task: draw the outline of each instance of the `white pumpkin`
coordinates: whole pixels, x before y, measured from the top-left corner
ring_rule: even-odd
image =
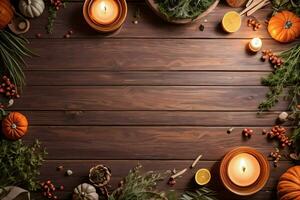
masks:
[[[30,18],[34,18],[40,16],[43,12],[45,8],[45,4],[43,0],[20,0],[19,3],[19,9],[21,13],[25,16]]]
[[[89,184],[85,183],[78,185],[74,190],[73,196],[73,200],[98,200],[99,198],[98,193],[97,195],[95,187]]]

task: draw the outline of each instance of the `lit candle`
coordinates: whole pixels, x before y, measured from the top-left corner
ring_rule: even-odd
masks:
[[[260,174],[260,165],[258,161],[254,156],[247,153],[241,153],[232,158],[229,162],[227,170],[228,176],[231,181],[235,184],[242,187],[246,187],[252,185],[259,178]]]
[[[90,15],[91,19],[97,23],[104,25],[107,25],[112,23],[118,18],[119,14],[119,6],[116,0],[96,0],[91,4],[90,11]]]
[[[262,40],[259,38],[253,38],[249,43],[249,49],[254,52],[257,52],[261,49],[262,45]]]

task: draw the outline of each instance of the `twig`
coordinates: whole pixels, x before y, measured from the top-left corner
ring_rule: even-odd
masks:
[[[191,166],[190,168],[194,168],[199,161],[202,157],[201,153],[194,161]]]

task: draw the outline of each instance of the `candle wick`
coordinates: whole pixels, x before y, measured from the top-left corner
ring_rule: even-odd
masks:
[[[242,171],[245,172],[246,171],[246,167],[242,167]]]
[[[106,5],[104,5],[104,10],[106,13],[107,10]]]

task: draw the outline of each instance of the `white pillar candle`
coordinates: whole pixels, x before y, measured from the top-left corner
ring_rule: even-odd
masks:
[[[258,52],[262,47],[262,40],[259,38],[253,38],[249,43],[249,49],[253,52]]]
[[[229,179],[235,184],[239,186],[244,187],[249,186],[255,183],[255,181],[259,178],[260,174],[260,165],[258,161],[254,156],[247,153],[241,153],[232,158],[229,162],[227,171]]]

